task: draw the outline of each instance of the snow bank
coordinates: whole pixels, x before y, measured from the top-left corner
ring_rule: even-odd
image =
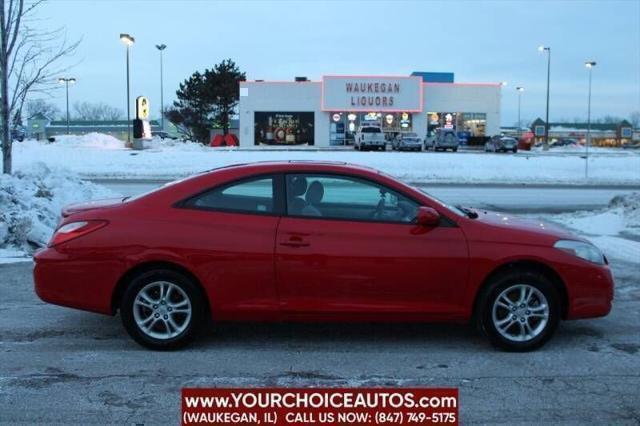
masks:
[[[59,220],[61,208],[68,204],[99,198],[106,198],[116,196],[113,192],[103,187],[82,180],[70,172],[63,169],[51,168],[41,162],[27,168],[22,168],[11,175],[0,175],[0,257],[10,258],[20,257],[16,253],[31,253],[35,248],[45,245],[51,236]]]
[[[84,135],[59,135],[55,136],[55,141],[50,143],[53,146],[63,147],[67,149],[80,148],[91,148],[111,150],[121,149],[125,149],[125,143],[121,140],[106,134],[92,132]],[[32,140],[24,142],[30,145],[38,146],[38,142]]]
[[[206,152],[211,150],[209,147],[197,142],[167,139],[163,139],[155,136],[153,139],[144,142],[145,149],[149,149],[157,151],[168,151],[191,152]]]
[[[14,144],[15,169],[20,169],[39,161],[55,166],[63,166],[88,178],[126,178],[171,179],[182,177],[225,165],[258,161],[299,160],[341,161],[373,167],[409,182],[476,183],[493,183],[524,184],[538,183],[553,184],[640,184],[640,153],[620,150],[613,153],[594,151],[589,160],[589,181],[584,178],[585,158],[565,152],[521,152],[516,155],[490,154],[471,152],[445,153],[423,152],[415,153],[383,152],[357,152],[353,150],[325,151],[303,150],[288,151],[282,150],[260,150],[214,149],[195,143],[155,139],[147,143],[148,149],[141,151],[112,148],[125,146],[121,141],[114,142],[110,136],[91,134],[77,137],[62,137],[55,143],[28,141]]]
[[[590,240],[604,251],[607,256],[638,264],[640,264],[640,193],[635,192],[628,195],[614,197],[606,208],[592,212],[584,212],[570,213],[554,216],[553,220],[582,233]]]

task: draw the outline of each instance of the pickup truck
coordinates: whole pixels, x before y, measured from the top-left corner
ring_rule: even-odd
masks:
[[[357,150],[363,151],[369,149],[376,149],[384,151],[386,150],[386,142],[384,134],[379,126],[365,125],[358,128],[355,138],[354,147]]]

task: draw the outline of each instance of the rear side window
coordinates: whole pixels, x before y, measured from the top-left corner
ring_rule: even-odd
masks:
[[[273,177],[262,177],[258,178],[239,181],[215,188],[191,198],[184,203],[184,207],[208,210],[254,213],[273,213],[274,209],[274,181]]]

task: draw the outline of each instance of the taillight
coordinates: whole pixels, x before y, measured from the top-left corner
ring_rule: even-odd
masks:
[[[58,228],[52,237],[48,245],[50,247],[52,247],[63,243],[82,236],[97,230],[107,225],[108,221],[96,220],[92,220],[88,221],[81,221],[68,223]]]

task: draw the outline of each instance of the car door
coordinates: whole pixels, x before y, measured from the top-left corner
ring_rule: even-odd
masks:
[[[446,318],[458,315],[468,268],[468,253],[465,239],[460,229],[450,220],[443,218],[439,226],[427,228],[413,224],[418,203],[406,196],[374,182],[353,176],[311,173],[299,173],[286,175],[287,213],[280,221],[276,241],[276,278],[283,311],[290,316],[327,317],[346,319],[352,317],[375,319],[386,313],[397,319],[407,319],[411,317]]]
[[[244,178],[220,185],[197,194],[179,203],[174,220],[176,225],[166,232],[172,232],[182,254],[193,265],[207,290],[214,317],[221,319],[257,319],[278,316],[280,307],[275,280],[274,248],[277,226],[284,207],[277,194],[282,191],[277,190],[280,180],[271,174]]]

